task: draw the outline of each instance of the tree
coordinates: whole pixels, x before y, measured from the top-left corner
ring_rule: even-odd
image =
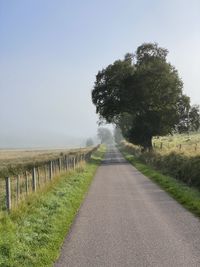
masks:
[[[87,147],[95,145],[94,144],[94,143],[92,139],[93,138],[88,138],[86,141],[86,145]]]
[[[114,138],[116,143],[118,144],[125,138],[123,138],[121,130],[119,126],[116,126],[114,130]]]
[[[111,144],[113,141],[113,137],[111,131],[107,128],[101,127],[99,128],[98,129],[98,134],[97,134],[98,136],[101,141],[101,143],[107,144]]]
[[[123,135],[129,141],[139,145],[146,149],[152,149],[152,136],[161,136],[172,133],[176,130],[181,131],[184,125],[191,128],[195,128],[199,127],[199,109],[190,106],[190,99],[182,93],[183,84],[179,76],[177,71],[166,59],[168,51],[164,48],[159,47],[154,43],[145,43],[138,47],[135,55],[127,54],[123,60],[118,60],[101,71],[98,72],[92,94],[92,100],[96,107],[96,111],[100,116],[100,120],[104,119],[110,123],[114,123],[120,127]],[[188,119],[189,114],[191,114],[190,119]]]

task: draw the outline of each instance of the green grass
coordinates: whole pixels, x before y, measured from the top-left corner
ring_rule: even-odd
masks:
[[[156,183],[163,189],[167,192],[175,199],[187,209],[199,217],[200,217],[200,193],[197,189],[189,187],[183,183],[179,181],[178,181],[172,177],[164,175],[158,171],[155,170],[151,167],[145,164],[140,161],[135,157],[129,153],[123,152],[124,155],[127,160],[133,165],[142,173]]]
[[[92,160],[80,169],[59,177],[55,178],[53,182],[47,187],[41,191],[29,197],[27,201],[21,204],[18,209],[11,212],[11,214],[4,214],[0,219],[0,267],[21,267],[25,266],[34,267],[39,267],[52,266],[54,261],[58,257],[60,248],[65,237],[68,232],[86,193],[98,166],[100,163],[105,151],[105,147],[101,147],[93,156]]]

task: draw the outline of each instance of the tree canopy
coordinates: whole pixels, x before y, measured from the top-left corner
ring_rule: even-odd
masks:
[[[162,136],[167,134],[171,134],[175,131],[181,132],[191,129],[198,129],[200,124],[199,108],[196,106],[191,106],[189,97],[183,94],[183,83],[178,74],[177,70],[167,60],[168,50],[160,47],[155,43],[145,43],[138,47],[135,54],[126,54],[123,60],[118,60],[98,72],[92,94],[92,100],[96,107],[96,111],[99,115],[101,120],[104,119],[110,123],[115,123],[121,130],[124,137],[129,141],[145,148],[152,148],[152,136]]]

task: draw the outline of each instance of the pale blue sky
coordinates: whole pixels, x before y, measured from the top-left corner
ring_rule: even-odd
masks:
[[[156,42],[169,50],[169,60],[179,71],[184,83],[184,91],[191,97],[192,103],[200,104],[200,55],[199,51],[200,43],[200,0],[194,0],[87,0],[83,1],[55,0],[0,0],[0,96],[1,100],[0,111],[1,128],[0,139],[0,145],[20,146],[24,142],[24,146],[35,145],[41,146],[47,143],[53,146],[65,144],[67,137],[87,137],[96,135],[97,122],[98,118],[95,114],[95,109],[91,102],[90,95],[97,71],[111,63],[115,60],[123,57],[125,53],[135,51],[138,45],[144,42]]]

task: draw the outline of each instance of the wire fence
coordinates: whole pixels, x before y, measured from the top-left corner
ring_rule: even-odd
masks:
[[[78,152],[71,154],[63,155],[62,157],[39,164],[22,172],[17,175],[13,175],[5,177],[5,179],[0,179],[0,211],[5,211],[5,210],[9,211],[17,206],[21,201],[26,199],[27,196],[48,184],[53,179],[57,176],[65,173],[70,170],[74,170],[80,167],[83,162],[87,161],[91,158],[91,154],[99,147],[95,147],[83,152]]]
[[[161,150],[165,150],[171,151],[169,150],[180,151],[184,151],[196,153],[200,153],[200,145],[198,143],[190,144],[180,143],[176,144],[168,142],[153,142],[153,145],[154,149]]]

